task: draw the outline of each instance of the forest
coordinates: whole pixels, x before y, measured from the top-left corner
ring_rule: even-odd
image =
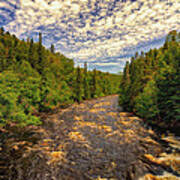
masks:
[[[175,31],[171,31],[166,38],[164,45],[158,49],[151,49],[150,51],[145,53],[143,51],[139,56],[138,52],[134,57],[132,57],[130,62],[127,62],[125,66],[121,83],[120,88],[119,105],[123,107],[125,111],[133,112],[144,119],[147,123],[158,125],[162,128],[180,128],[180,33]]]
[[[147,121],[152,124],[159,124],[163,126],[174,126],[179,124],[180,116],[180,62],[180,33],[173,31],[169,33],[163,46],[158,49],[152,49],[148,52],[139,54],[137,52],[130,62],[127,60],[124,70],[123,75],[112,74],[103,72],[97,70],[89,71],[85,61],[84,68],[74,67],[74,61],[55,51],[53,43],[49,49],[45,48],[42,43],[42,35],[40,32],[38,42],[34,42],[33,39],[21,40],[20,39],[1,28],[0,31],[0,124],[5,125],[9,123],[14,123],[21,126],[28,125],[37,125],[42,123],[37,115],[41,112],[48,112],[59,107],[65,107],[75,102],[79,103],[85,100],[119,93],[119,105],[126,111],[133,112]]]
[[[103,72],[97,70],[89,71],[85,61],[84,68],[74,67],[74,61],[55,51],[53,43],[49,49],[45,48],[42,43],[42,35],[40,32],[38,42],[34,42],[33,39],[21,40],[20,39],[1,28],[0,31],[0,119],[0,124],[5,125],[9,123],[14,123],[21,126],[28,125],[37,125],[42,123],[37,115],[41,112],[48,112],[59,107],[65,107],[75,102],[79,103],[85,100],[119,93],[119,104],[126,111],[133,112],[147,121],[152,124],[159,124],[163,126],[174,126],[179,124],[180,116],[180,62],[180,33],[173,31],[169,33],[163,46],[158,49],[152,49],[148,52],[139,54],[137,52],[130,62],[128,60],[124,69],[123,75],[112,74]]]
[[[32,39],[21,40],[0,28],[0,35],[0,180],[30,180],[71,179],[104,180],[113,179],[132,180],[136,179],[141,180],[162,180],[171,177],[175,180],[180,177],[179,160],[180,145],[178,136],[180,127],[180,33],[172,30],[166,38],[164,45],[158,49],[152,49],[148,52],[137,53],[126,63],[123,73],[112,74],[94,69],[90,71],[86,62],[83,67],[75,66],[74,61],[57,52],[53,44],[48,48],[42,45],[43,34],[39,33],[39,38],[37,42]],[[168,130],[165,135],[161,130]],[[177,134],[173,132],[169,130],[176,130]]]
[[[12,123],[19,126],[33,125],[37,125],[41,124],[38,114],[42,112],[48,112],[59,107],[65,107],[75,102],[79,103],[82,101],[117,93],[119,89],[120,79],[119,75],[102,72],[95,69],[89,72],[86,61],[84,64],[84,68],[75,67],[73,60],[66,57],[59,52],[55,52],[55,48],[53,43],[49,49],[45,48],[42,43],[42,35],[40,32],[38,42],[34,42],[34,39],[20,40],[16,36],[4,31],[3,26],[0,30],[0,125],[4,126]]]

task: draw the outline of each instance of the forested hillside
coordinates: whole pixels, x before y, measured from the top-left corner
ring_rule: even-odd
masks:
[[[75,68],[73,60],[66,57],[58,52],[56,54],[54,44],[51,45],[50,49],[45,48],[42,44],[42,34],[39,32],[39,41],[35,42],[31,39],[27,38],[27,40],[19,40],[15,35],[11,35],[9,32],[5,32],[2,27],[0,30],[0,124],[3,125],[10,123],[15,123],[22,126],[32,124],[36,125],[41,123],[39,119],[36,115],[40,112],[49,111],[55,108],[65,106],[76,101],[80,102],[84,100],[117,93],[119,85],[119,76],[94,70],[92,71],[88,71],[86,62],[84,68]]]
[[[173,127],[179,125],[180,121],[180,42],[180,34],[175,31],[171,31],[168,35],[164,44],[160,49],[151,49],[149,52],[140,54],[136,53],[135,57],[131,58],[130,64],[128,61],[124,69],[122,81],[120,86],[120,90],[119,103],[126,111],[132,111],[141,117],[147,120],[148,122],[158,124],[163,127],[167,127],[171,125]]]

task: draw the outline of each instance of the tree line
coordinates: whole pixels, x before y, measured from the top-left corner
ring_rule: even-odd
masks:
[[[130,62],[127,62],[125,66],[121,83],[120,88],[119,103],[124,109],[124,110],[133,112],[145,119],[152,124],[158,124],[161,126],[166,127],[170,126],[174,127],[180,123],[180,33],[175,31],[171,31],[166,38],[164,45],[158,49],[152,49],[146,53],[142,52],[139,56],[138,52],[134,57],[132,57]]]
[[[66,57],[59,52],[55,52],[55,48],[53,43],[49,49],[44,47],[42,43],[42,34],[39,33],[39,41],[35,43],[33,39],[22,40],[18,39],[15,35],[11,35],[9,32],[5,32],[2,27],[0,30],[0,124],[5,125],[9,123],[14,123],[21,126],[28,125],[37,125],[41,123],[40,119],[36,115],[40,112],[49,111],[58,107],[63,107],[74,102],[80,103],[81,101],[117,93],[119,88],[119,81],[120,77],[119,75],[102,72],[95,69],[93,71],[89,71],[87,67],[87,63],[84,64],[84,68],[76,67],[74,65],[74,61]]]

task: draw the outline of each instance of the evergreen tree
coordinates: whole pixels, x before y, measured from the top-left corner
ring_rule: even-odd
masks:
[[[122,80],[120,87],[120,94],[123,96],[120,96],[119,101],[119,103],[123,106],[125,110],[128,110],[128,105],[130,100],[129,97],[130,80],[130,68],[129,63],[127,60],[124,70]]]
[[[83,81],[84,89],[84,99],[86,99],[86,100],[90,98],[90,89],[88,79],[87,65],[87,62],[85,62],[84,65],[84,83]]]
[[[42,73],[42,68],[43,54],[42,41],[42,33],[39,33],[39,37],[38,48],[38,69],[39,73]]]
[[[171,72],[165,71],[167,72],[164,72],[162,77],[156,79],[156,83],[158,88],[157,101],[158,99],[158,106],[162,120],[166,122],[164,123],[169,123],[174,124],[178,122],[180,122],[180,82],[179,73],[177,72]]]
[[[79,66],[77,68],[76,85],[76,91],[75,89],[76,93],[76,100],[79,104],[81,102],[82,98],[82,79],[81,70]]]
[[[134,112],[145,119],[149,120],[151,122],[160,122],[166,126],[178,124],[180,121],[180,100],[179,96],[180,92],[180,57],[180,45],[179,43],[180,39],[176,31],[171,31],[168,35],[164,44],[162,48],[158,49],[150,49],[149,52],[141,54],[141,56],[136,55],[131,59],[131,63],[126,63],[124,70],[120,88],[119,104],[126,110]]]
[[[168,48],[168,40],[169,42],[168,37],[167,35],[165,42],[163,46],[163,52],[165,52]]]
[[[50,52],[54,54],[55,52],[55,48],[53,44],[51,44],[50,51],[52,51]]]
[[[96,69],[93,70],[92,79],[92,83],[91,96],[92,98],[96,98],[97,96],[97,73]]]
[[[0,35],[3,35],[4,33],[4,28],[2,26],[0,29]]]
[[[98,97],[104,95],[102,85],[103,87],[103,82],[108,80],[108,87],[114,87],[107,93],[117,92],[117,79],[119,79],[118,75],[107,74],[99,71],[87,71],[87,64],[85,64],[84,70],[79,68],[74,68],[74,63],[72,59],[70,59],[59,53],[54,53],[53,46],[51,47],[51,51],[45,48],[42,44],[42,36],[39,32],[39,42],[35,43],[32,38],[30,41],[19,40],[16,36],[6,32],[6,34],[3,29],[0,29],[0,106],[0,124],[7,124],[12,122],[22,126],[31,125],[31,124],[35,125],[40,123],[39,118],[35,116],[38,112],[47,111],[58,107],[62,107],[75,101],[81,102],[82,98],[87,99],[91,98],[90,90],[93,89],[93,97]],[[93,88],[89,87],[91,82],[92,86]],[[85,89],[85,92],[82,90]]]
[[[33,66],[31,67],[34,67],[34,49],[35,51],[34,46],[33,37],[30,41],[30,43],[28,55],[28,59],[29,63]]]

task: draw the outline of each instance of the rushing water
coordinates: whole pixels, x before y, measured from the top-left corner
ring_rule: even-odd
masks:
[[[12,142],[10,138],[4,145],[2,149],[2,156],[6,155],[6,163],[4,160],[4,167],[6,167],[6,178],[2,179],[23,180],[87,180],[136,180],[179,179],[180,175],[180,143],[179,138],[170,134],[166,137],[157,135],[153,130],[145,127],[143,121],[139,118],[130,113],[122,112],[118,105],[118,96],[115,95],[94,100],[86,101],[80,104],[75,104],[68,108],[43,118],[44,123],[41,127],[33,129],[34,133],[31,137],[31,141],[27,139],[17,139]]]

